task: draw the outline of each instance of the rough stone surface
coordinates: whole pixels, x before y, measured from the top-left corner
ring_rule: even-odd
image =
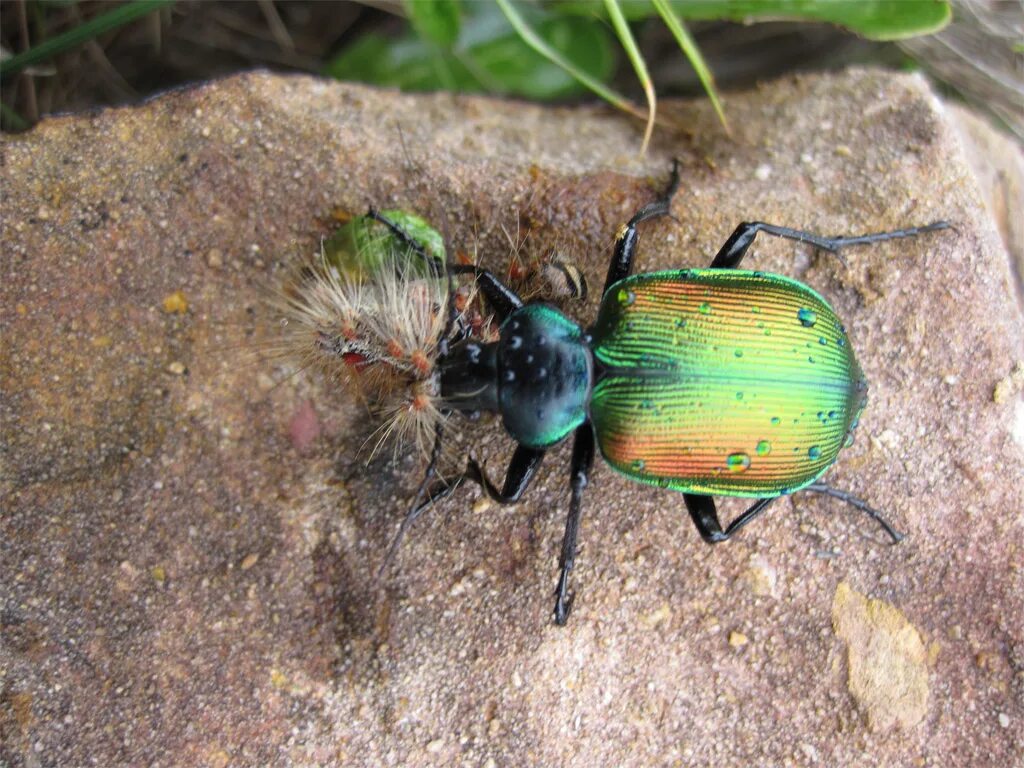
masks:
[[[963,143],[967,159],[977,178],[982,195],[995,222],[1004,244],[1011,257],[1011,268],[1016,282],[1019,302],[1024,309],[1024,147],[1012,138],[993,129],[982,119],[962,106],[948,106],[952,124],[956,127]]]
[[[854,72],[783,80],[727,100],[736,138],[727,140],[704,102],[664,106],[688,133],[663,131],[647,158],[637,158],[638,126],[603,109],[550,109],[485,99],[402,95],[302,78],[251,75],[165,95],[137,108],[46,120],[27,135],[2,139],[2,511],[0,527],[0,762],[12,765],[730,765],[1007,766],[1024,751],[1023,450],[1011,437],[1020,394],[995,402],[992,391],[1022,357],[1022,325],[1005,253],[943,108],[916,77]],[[873,390],[859,436],[827,478],[882,507],[909,536],[890,548],[860,514],[817,496],[785,499],[733,541],[713,548],[699,542],[678,496],[630,482],[599,465],[589,487],[573,619],[563,630],[550,622],[556,559],[567,505],[565,447],[552,452],[525,503],[511,509],[476,504],[477,493],[464,489],[417,525],[394,569],[380,585],[372,577],[423,466],[417,455],[363,465],[359,448],[373,427],[360,407],[328,384],[261,355],[274,330],[265,321],[264,296],[282,268],[315,250],[337,211],[397,205],[449,223],[451,238],[500,271],[509,259],[505,234],[532,228],[527,247],[559,246],[599,285],[616,227],[663,183],[672,155],[682,159],[685,178],[670,219],[644,225],[639,269],[705,265],[739,220],[761,219],[828,233],[852,233],[950,219],[956,230],[848,253],[849,267],[788,242],[757,242],[749,263],[803,279],[829,297],[847,326]],[[832,600],[840,581],[899,610],[927,647],[928,707],[917,724],[874,733],[847,687],[847,646],[832,629]],[[500,464],[510,447],[493,423],[464,428],[454,448]]]

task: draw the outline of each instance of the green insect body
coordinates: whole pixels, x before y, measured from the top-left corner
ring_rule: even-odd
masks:
[[[809,287],[781,275],[736,270],[696,269],[634,275],[612,286],[604,298],[593,333],[592,349],[599,374],[589,408],[599,449],[613,468],[637,480],[689,493],[766,497],[790,493],[815,481],[832,464],[849,438],[866,403],[867,385],[842,325],[827,302]]]
[[[386,226],[367,216],[357,216],[337,229],[323,244],[323,252],[326,263],[337,270],[341,277],[359,282],[374,278],[385,265],[393,269],[397,254],[405,255],[401,260],[403,268],[408,270],[410,276],[427,276],[428,264],[405,244]],[[444,263],[446,254],[442,236],[422,218],[414,214],[399,210],[388,210],[381,213],[400,225],[405,233],[429,256]]]

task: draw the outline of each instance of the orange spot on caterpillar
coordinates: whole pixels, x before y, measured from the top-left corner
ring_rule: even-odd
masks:
[[[422,350],[418,349],[411,354],[411,361],[413,365],[420,374],[425,375],[429,373],[432,366],[429,358]]]

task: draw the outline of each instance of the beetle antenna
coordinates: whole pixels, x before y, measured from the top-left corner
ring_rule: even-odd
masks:
[[[897,544],[905,538],[905,534],[898,531],[886,520],[880,512],[858,497],[848,492],[837,489],[823,483],[816,483],[807,486],[800,490],[823,494],[843,501],[866,514],[878,523],[891,539],[893,544]]]

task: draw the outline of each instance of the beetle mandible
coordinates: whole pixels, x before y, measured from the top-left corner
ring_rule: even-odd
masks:
[[[596,449],[615,470],[641,482],[679,491],[696,528],[706,543],[724,542],[781,496],[804,490],[837,497],[874,518],[895,543],[902,538],[873,508],[856,496],[817,482],[852,435],[867,399],[867,384],[844,329],[830,305],[811,288],[783,275],[737,269],[758,233],[806,243],[829,252],[949,228],[948,222],[851,237],[827,237],[758,221],[740,223],[706,269],[683,269],[631,275],[641,222],[667,215],[679,184],[679,163],[674,161],[669,183],[661,197],[639,209],[617,233],[596,322],[587,330],[548,303],[525,302],[492,273],[476,265],[441,263],[398,225],[373,209],[368,212],[451,284],[455,276],[471,274],[499,321],[499,340],[488,344],[458,333],[449,289],[446,328],[439,343],[434,375],[444,413],[499,413],[506,431],[518,443],[499,489],[472,458],[461,475],[431,485],[442,446],[444,420],[438,421],[428,468],[384,562],[386,566],[408,526],[430,506],[470,480],[500,505],[519,502],[547,451],[571,435],[570,506],[560,553],[554,619],[564,626],[574,602],[568,580],[575,564],[583,498]],[[716,510],[714,496],[752,497],[754,504],[723,528]]]

